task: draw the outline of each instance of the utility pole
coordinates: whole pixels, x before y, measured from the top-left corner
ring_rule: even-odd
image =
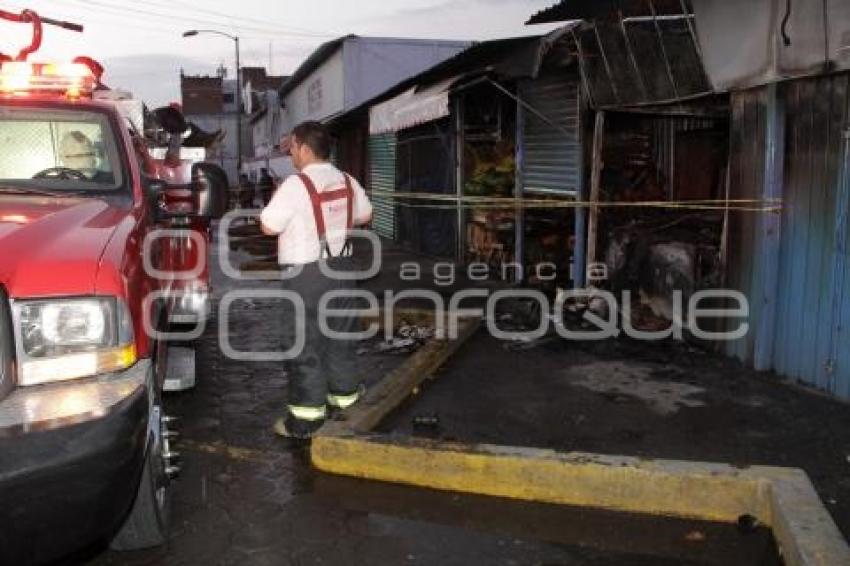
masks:
[[[242,173],[242,158],[243,154],[242,147],[242,122],[243,108],[241,70],[240,59],[239,38],[234,35],[235,47],[236,75],[236,87],[237,117],[237,181]]]
[[[196,36],[203,33],[217,34],[228,38],[234,41],[235,45],[236,85],[236,97],[237,114],[236,118],[237,130],[236,134],[237,142],[237,181],[242,171],[242,115],[243,111],[242,102],[242,89],[239,40],[238,36],[215,30],[189,30],[181,34],[185,37],[189,37]]]

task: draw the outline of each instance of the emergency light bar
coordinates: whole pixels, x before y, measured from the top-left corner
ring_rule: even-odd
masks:
[[[70,98],[78,98],[83,95],[91,95],[96,83],[95,75],[87,65],[80,63],[34,63],[15,61],[0,62],[0,94],[22,95],[51,93],[62,94]]]

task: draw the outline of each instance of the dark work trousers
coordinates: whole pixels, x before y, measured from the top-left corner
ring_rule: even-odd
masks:
[[[298,408],[325,408],[329,395],[344,396],[354,394],[362,380],[358,373],[356,350],[356,341],[329,338],[322,332],[319,321],[319,305],[323,296],[330,291],[356,289],[356,281],[329,277],[321,272],[318,262],[302,265],[300,274],[283,280],[284,289],[294,291],[303,301],[305,309],[304,321],[288,320],[284,322],[290,329],[289,336],[293,336],[291,325],[295,325],[295,332],[304,332],[305,342],[301,354],[288,365],[290,369],[288,402],[290,413],[298,419]],[[334,331],[350,333],[361,330],[359,316],[324,316],[328,327]],[[350,272],[357,269],[352,257],[333,257],[322,261],[335,271]],[[347,296],[333,299],[328,304],[329,309],[354,309],[362,306],[363,301]],[[284,278],[288,275],[285,269]]]

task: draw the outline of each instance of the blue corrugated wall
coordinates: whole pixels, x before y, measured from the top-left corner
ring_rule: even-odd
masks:
[[[849,198],[846,130],[848,126],[850,82],[846,73],[829,76],[791,81],[778,86],[778,95],[784,108],[784,141],[782,183],[783,210],[781,215],[778,265],[766,266],[758,262],[766,246],[762,215],[733,213],[729,227],[728,284],[746,292],[751,301],[750,334],[744,339],[729,345],[729,353],[751,363],[759,339],[758,326],[771,302],[764,297],[765,277],[776,277],[775,322],[771,325],[773,337],[768,346],[768,366],[781,375],[798,380],[850,400],[850,342],[846,327],[850,320],[850,259],[848,255],[847,219]],[[733,198],[760,198],[764,193],[767,120],[771,110],[766,87],[732,94],[732,128],[730,144],[730,192]]]

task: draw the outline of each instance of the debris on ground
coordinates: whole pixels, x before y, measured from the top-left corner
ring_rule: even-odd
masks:
[[[388,340],[381,340],[375,343],[369,344],[358,349],[356,354],[361,355],[374,353],[387,354],[408,354],[417,350],[426,342],[435,337],[435,331],[434,327],[416,325],[403,321],[395,331],[395,335]]]
[[[414,415],[411,420],[412,430],[413,435],[423,437],[435,438],[439,436],[441,428],[440,424],[441,424],[439,415],[436,413]]]

